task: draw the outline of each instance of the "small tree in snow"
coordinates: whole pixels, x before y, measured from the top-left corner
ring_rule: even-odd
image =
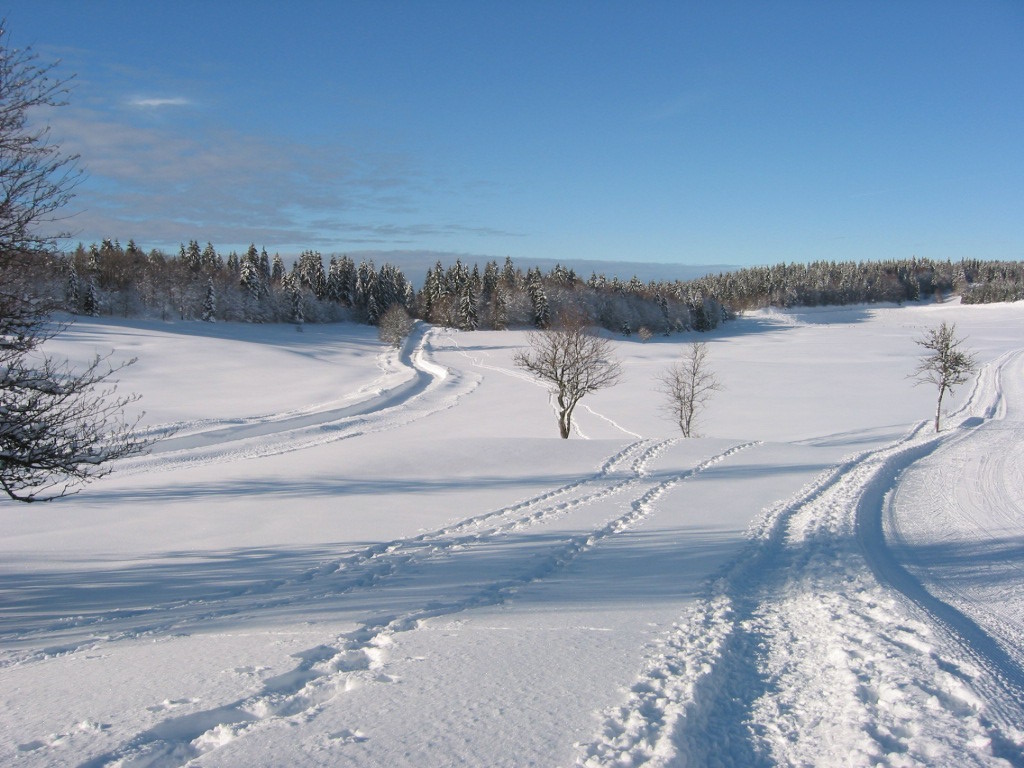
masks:
[[[970,374],[976,369],[976,360],[972,355],[960,349],[963,340],[956,338],[954,326],[944,322],[937,328],[927,330],[924,336],[914,341],[930,352],[918,365],[913,375],[921,383],[934,384],[938,389],[938,394],[935,417],[935,431],[939,433],[943,399],[946,392],[952,392],[953,388],[967,381]]]
[[[693,428],[696,416],[703,410],[713,393],[722,389],[714,373],[709,370],[707,362],[707,346],[705,342],[693,342],[684,353],[682,359],[671,365],[659,378],[660,390],[667,398],[665,409],[679,425],[684,437],[688,438],[693,436]]]
[[[574,408],[586,394],[614,385],[620,378],[621,366],[614,358],[609,340],[597,336],[591,332],[582,316],[563,317],[555,329],[530,333],[529,348],[518,351],[513,358],[515,365],[529,372],[547,384],[557,401],[560,436],[564,439],[570,436]]]
[[[401,346],[403,340],[411,331],[413,327],[413,321],[405,308],[400,304],[393,304],[381,317],[378,323],[378,334],[381,341],[397,347]]]

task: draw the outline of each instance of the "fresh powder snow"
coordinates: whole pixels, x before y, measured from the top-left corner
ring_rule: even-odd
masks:
[[[0,764],[16,766],[640,766],[1023,766],[1024,757],[1024,303],[970,306],[949,303],[750,312],[710,333],[613,341],[624,370],[621,382],[582,401],[571,440],[561,440],[548,390],[512,364],[527,332],[462,332],[419,324],[400,350],[381,345],[372,328],[348,324],[303,327],[79,319],[49,343],[50,351],[83,362],[100,353],[139,360],[121,373],[121,391],[141,393],[144,431],[157,440],[149,454],[128,460],[78,495],[43,505],[0,501]],[[943,321],[955,323],[980,369],[950,400],[941,434],[931,428],[936,392],[909,377],[923,353],[914,340]],[[694,340],[707,341],[710,366],[721,384],[689,440],[664,411],[657,378]]]

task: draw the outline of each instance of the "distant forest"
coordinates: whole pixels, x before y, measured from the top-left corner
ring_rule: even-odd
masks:
[[[304,251],[288,269],[281,257],[250,246],[244,254],[221,255],[209,242],[203,247],[193,240],[175,255],[107,240],[87,247],[80,244],[72,253],[56,254],[41,266],[37,279],[55,307],[74,314],[214,321],[315,323],[347,320],[375,325],[388,309],[399,304],[411,317],[466,330],[548,326],[564,313],[584,314],[595,324],[615,333],[649,335],[711,329],[740,311],[770,306],[787,307],[886,302],[913,302],[959,294],[964,303],[1024,300],[1024,262],[902,260],[890,261],[796,263],[746,268],[685,281],[647,282],[594,273],[585,278],[560,265],[545,273],[535,267],[524,271],[507,258],[503,263],[436,265],[427,271],[423,287],[417,292],[397,267],[332,255],[326,263],[317,251]]]

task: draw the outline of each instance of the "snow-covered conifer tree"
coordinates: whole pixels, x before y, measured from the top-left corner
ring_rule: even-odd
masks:
[[[533,312],[533,322],[536,327],[542,329],[547,328],[550,324],[550,309],[547,296],[542,283],[539,270],[534,270],[528,285],[528,289]]]
[[[476,330],[479,324],[477,311],[472,282],[470,280],[465,286],[460,300],[459,311],[459,326],[464,330]]]
[[[269,256],[265,248],[265,247],[261,249],[259,263],[259,269],[261,278],[264,284],[269,283],[271,275],[271,264]]]
[[[80,283],[77,271],[72,263],[69,268],[66,290],[66,306],[70,312],[77,313],[79,309],[80,299]]]
[[[285,272],[284,264],[279,254],[275,253],[272,264],[270,279],[271,284],[278,286],[281,285]]]
[[[99,315],[99,301],[97,289],[95,283],[91,277],[86,282],[85,290],[82,299],[82,312],[86,315],[95,317]]]
[[[202,320],[206,322],[215,322],[216,318],[216,294],[212,276],[208,280],[207,288],[202,313]]]
[[[508,322],[508,316],[507,301],[504,288],[497,286],[492,295],[491,308],[492,317],[491,319],[492,325],[495,330],[506,330]]]
[[[209,272],[217,271],[219,267],[218,263],[220,259],[212,243],[208,242],[207,243],[201,254],[201,264],[203,269]]]

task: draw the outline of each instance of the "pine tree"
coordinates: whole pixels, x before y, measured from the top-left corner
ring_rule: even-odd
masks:
[[[201,254],[201,262],[202,268],[208,272],[213,272],[218,270],[218,262],[220,258],[211,242],[207,243]]]
[[[144,260],[145,255],[141,249],[139,249],[133,239],[129,239],[127,246],[125,248],[125,253],[133,263],[140,263]]]
[[[437,261],[434,267],[428,271],[422,293],[424,306],[424,317],[428,322],[439,323],[445,322],[446,305],[448,305],[445,272],[441,262]]]
[[[467,282],[462,294],[459,307],[459,324],[461,329],[466,330],[476,330],[479,326],[476,305],[476,301],[473,292],[472,282]]]
[[[261,279],[265,284],[270,282],[271,274],[271,265],[269,257],[265,247],[261,249],[260,256],[259,267]]]
[[[281,285],[285,272],[284,264],[279,254],[275,254],[272,265],[270,279],[271,284],[279,286]]]
[[[186,251],[185,249],[182,260],[191,271],[196,272],[200,270],[202,266],[202,253],[197,241],[191,240]]]
[[[303,252],[296,261],[292,272],[297,278],[299,283],[310,290],[317,299],[323,299],[326,294],[326,286],[327,282],[323,267],[321,253],[309,250]]]
[[[86,280],[86,286],[82,301],[82,312],[86,315],[95,317],[99,315],[99,301],[97,293],[97,289],[94,281],[90,278]]]
[[[212,276],[208,280],[206,295],[204,302],[202,314],[202,320],[206,322],[215,322],[216,318],[216,294]]]
[[[69,269],[66,290],[66,305],[69,311],[73,313],[77,313],[79,309],[80,299],[80,284],[77,271],[71,262]]]
[[[355,274],[355,266],[350,258],[343,256],[339,259],[332,256],[328,272],[327,279],[326,299],[346,307],[351,307],[353,303],[353,293]]]
[[[242,261],[240,267],[240,284],[245,290],[249,298],[253,301],[259,301],[262,293],[261,288],[261,283],[258,262],[247,255]]]
[[[259,304],[264,296],[268,294],[268,289],[262,279],[259,268],[258,254],[254,246],[250,246],[240,265],[239,283],[244,292],[245,319],[249,322],[258,322],[262,320]]]
[[[291,307],[291,321],[300,326],[304,323],[304,312],[301,287],[294,281],[290,281],[289,287]]]
[[[407,282],[401,271],[392,264],[386,263],[378,270],[376,285],[376,296],[378,305],[383,312],[395,304],[407,307]]]
[[[367,322],[371,325],[376,325],[380,319],[381,313],[380,307],[375,296],[371,292],[367,301],[366,310],[366,314]]]
[[[364,313],[371,324],[375,324],[381,313],[381,309],[377,300],[377,275],[373,261],[361,261],[357,269],[354,293],[355,297],[354,305],[356,309]],[[373,308],[369,305],[373,299]]]
[[[517,271],[511,258],[507,256],[505,260],[502,275],[502,279],[508,289],[513,291],[517,286]]]
[[[479,270],[478,265],[474,264],[468,279],[472,290],[475,295],[479,295],[482,291],[482,279]]]
[[[501,287],[496,287],[492,297],[492,325],[495,330],[506,330],[508,321],[507,312],[507,302],[504,291]]]
[[[497,287],[500,279],[496,262],[491,259],[485,266],[480,283],[480,298],[481,302],[486,303],[490,302]]]
[[[550,309],[547,297],[542,283],[542,279],[539,270],[532,270],[528,277],[528,290],[533,312],[533,322],[536,327],[542,329],[548,328],[550,324]]]

